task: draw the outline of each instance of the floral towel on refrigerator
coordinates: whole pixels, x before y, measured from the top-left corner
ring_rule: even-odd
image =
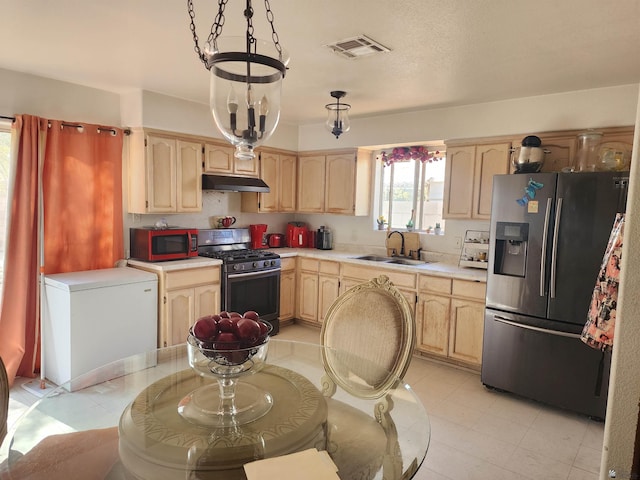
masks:
[[[581,340],[591,347],[604,351],[610,351],[613,346],[616,316],[617,302],[622,251],[625,215],[618,213],[613,226],[593,293],[591,302],[587,317],[587,321],[581,335]]]

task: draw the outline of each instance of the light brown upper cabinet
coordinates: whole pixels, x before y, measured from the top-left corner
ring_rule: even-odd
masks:
[[[506,174],[510,172],[509,165],[511,142],[486,144],[447,146],[443,218],[460,219],[477,219],[486,220],[490,219],[493,176],[497,174]]]
[[[371,172],[372,168],[371,152],[363,149],[352,149],[343,151],[307,152],[300,154],[298,159],[297,206],[297,211],[304,213],[329,213],[351,215],[368,215],[370,207]]]
[[[160,133],[146,132],[141,129],[133,129],[131,134],[128,170],[129,174],[129,213],[161,213],[200,212],[202,207],[201,175],[202,171],[202,143]]]
[[[296,153],[290,152],[264,149],[260,153],[260,177],[270,188],[270,193],[243,192],[241,200],[241,211],[246,212],[294,212],[296,196]]]
[[[226,175],[253,177],[258,177],[258,173],[259,163],[257,154],[252,160],[239,160],[234,157],[235,148],[229,144],[213,142],[207,142],[204,146],[204,165],[203,169],[204,173]]]

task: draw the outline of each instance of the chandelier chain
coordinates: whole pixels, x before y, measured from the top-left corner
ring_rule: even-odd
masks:
[[[224,11],[228,0],[218,0],[218,11],[213,24],[207,41],[213,48],[217,49],[217,39],[221,33],[225,22]]]
[[[269,0],[265,0],[266,17],[271,27],[272,31],[272,39],[277,50],[279,54],[279,58],[282,62],[282,48],[279,41],[279,37],[275,29],[274,24],[274,17],[273,13],[271,9]]]
[[[225,21],[224,10],[228,0],[218,0],[218,11],[213,25],[207,41],[212,48],[217,48],[216,41],[221,32]],[[195,19],[195,13],[193,5],[193,0],[187,0],[188,12],[190,19],[190,29],[192,33],[194,44],[194,50],[202,62],[206,65],[207,61],[206,55],[202,51],[199,45],[199,38],[196,32]]]

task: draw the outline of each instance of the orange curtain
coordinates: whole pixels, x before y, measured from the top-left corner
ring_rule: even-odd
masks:
[[[0,312],[0,353],[7,368],[10,384],[13,384],[15,376],[33,377],[38,364],[39,338],[39,278],[38,213],[39,197],[38,186],[39,156],[43,152],[47,129],[47,121],[29,115],[17,116],[12,128],[12,185],[10,185],[9,211],[2,305]]]
[[[123,258],[122,175],[122,129],[111,129],[116,135],[95,125],[85,125],[81,128],[65,126],[59,121],[50,121],[51,128],[48,133],[43,174],[44,234],[44,274],[90,270],[114,267],[117,260]]]
[[[96,125],[66,126],[60,121],[50,121],[28,115],[18,115],[14,124],[14,133],[17,157],[14,163],[15,167],[8,232],[0,324],[0,353],[7,367],[10,383],[18,376],[33,377],[40,367],[39,274],[41,264],[40,253],[44,249],[44,274],[110,268],[123,256],[122,179],[122,129],[102,129]],[[41,238],[43,243],[42,249],[38,243]]]

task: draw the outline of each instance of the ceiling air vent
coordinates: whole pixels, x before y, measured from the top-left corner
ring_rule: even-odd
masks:
[[[325,46],[331,49],[339,55],[349,59],[359,58],[373,54],[389,52],[390,49],[364,35],[360,35],[358,36],[342,40]]]

